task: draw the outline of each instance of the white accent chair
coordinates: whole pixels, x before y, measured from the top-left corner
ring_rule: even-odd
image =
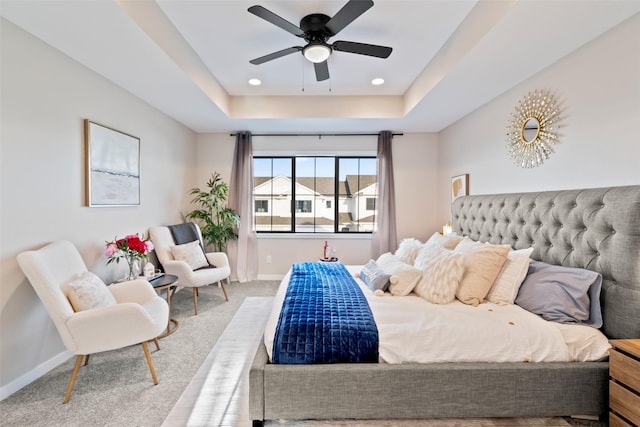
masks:
[[[167,226],[157,226],[149,228],[149,232],[158,260],[164,269],[165,273],[178,276],[177,287],[193,288],[194,308],[195,315],[199,314],[197,302],[198,294],[198,289],[203,286],[218,283],[222,290],[226,301],[229,301],[224,282],[230,276],[230,268],[227,255],[223,252],[214,252],[204,253],[209,263],[215,266],[215,268],[205,268],[193,270],[187,262],[175,259],[172,254],[171,247],[176,245],[172,234],[170,230]],[[196,223],[196,228],[201,245],[202,243],[202,235],[199,227]]]
[[[65,285],[79,278],[87,269],[78,251],[71,242],[60,240],[51,243],[38,250],[26,251],[19,254],[17,258],[18,263],[39,297],[54,323],[66,348],[77,356],[75,364],[63,403],[68,403],[83,357],[87,366],[91,354],[125,347],[141,343],[155,386],[158,382],[148,347],[147,341],[154,340],[159,351],[157,337],[166,329],[169,310],[166,301],[159,297],[148,282],[140,279],[114,284],[107,288],[115,299],[114,305],[75,312],[66,294]]]

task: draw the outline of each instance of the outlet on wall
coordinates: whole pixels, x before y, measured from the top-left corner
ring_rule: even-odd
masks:
[[[266,260],[267,263],[272,263],[272,257],[271,255],[267,255]]]

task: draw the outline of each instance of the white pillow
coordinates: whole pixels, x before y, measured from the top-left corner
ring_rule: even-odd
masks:
[[[116,304],[116,300],[103,281],[98,276],[91,272],[87,271],[73,281],[69,282],[66,286],[65,292],[75,312],[97,308],[108,307]]]
[[[426,257],[417,257],[415,267],[422,269],[421,279],[413,290],[417,295],[432,303],[439,304],[449,304],[455,300],[455,293],[464,274],[464,255],[443,248],[428,252],[430,256]]]
[[[494,283],[486,297],[489,302],[501,305],[507,305],[514,304],[519,288],[527,274],[529,266],[530,258],[533,248],[525,248],[527,249],[511,250],[508,254],[507,259]]]
[[[376,261],[377,266],[386,273],[391,275],[390,281],[390,285],[388,289],[391,294],[397,296],[406,296],[412,291],[420,279],[422,271],[401,261],[398,257],[390,253],[384,253]]]
[[[555,322],[550,322],[559,329],[564,339],[568,349],[570,360],[584,362],[601,360],[608,356],[611,346],[607,337],[597,329],[587,325],[573,324],[563,324]]]
[[[423,244],[418,240],[414,238],[406,238],[401,240],[397,250],[396,249],[395,255],[402,261],[410,265],[413,265],[415,259]]]
[[[201,246],[200,245],[199,240],[184,244],[169,247],[175,260],[184,261],[190,266],[193,271],[199,268],[206,267],[209,265]]]
[[[507,255],[511,248],[509,245],[495,245],[476,242],[466,237],[455,247],[455,252],[460,253],[464,255],[465,272],[456,293],[456,297],[463,303],[476,306],[483,302],[487,294],[491,288],[502,267],[506,261]]]

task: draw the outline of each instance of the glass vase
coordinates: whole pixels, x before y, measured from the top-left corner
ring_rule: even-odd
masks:
[[[135,259],[128,259],[128,270],[127,274],[124,279],[127,280],[133,280],[135,279],[139,276],[140,272],[140,265],[139,260]]]

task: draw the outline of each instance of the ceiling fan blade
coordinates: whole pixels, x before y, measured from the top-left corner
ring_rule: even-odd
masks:
[[[249,12],[287,31],[296,36],[300,37],[304,36],[304,32],[300,28],[265,8],[259,5],[255,5],[247,9]]]
[[[279,58],[302,50],[302,47],[298,46],[287,48],[249,61],[252,64],[257,65]]]
[[[383,58],[388,58],[392,51],[392,48],[383,46],[361,43],[345,41],[337,41],[331,46],[334,50],[376,57]]]
[[[317,81],[322,81],[326,80],[330,78],[328,66],[328,64],[326,60],[324,62],[318,63],[314,63],[315,72]]]
[[[374,5],[373,0],[349,0],[327,23],[325,26],[333,35],[337,34],[349,24]]]

